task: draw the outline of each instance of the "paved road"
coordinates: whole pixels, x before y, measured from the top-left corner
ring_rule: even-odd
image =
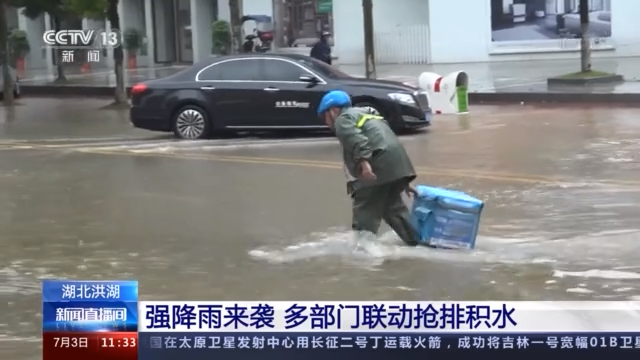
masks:
[[[379,240],[369,242],[366,253],[356,251],[348,229],[350,211],[340,167],[338,146],[332,138],[319,136],[303,139],[248,138],[187,142],[132,129],[123,113],[113,110],[96,110],[104,103],[91,100],[26,100],[11,113],[0,108],[0,247],[0,346],[13,359],[40,359],[40,280],[46,278],[139,279],[142,299],[247,300],[465,299],[484,300],[507,299],[527,300],[640,299],[640,227],[637,219],[640,214],[640,129],[636,110],[514,107],[473,107],[471,116],[439,116],[430,132],[402,137],[419,171],[419,182],[463,190],[487,201],[476,252],[469,253],[406,248],[384,227]]]

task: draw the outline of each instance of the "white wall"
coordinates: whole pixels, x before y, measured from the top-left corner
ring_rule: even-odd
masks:
[[[491,43],[491,0],[448,0],[446,1],[430,1],[429,17],[431,41],[431,59],[433,63],[484,62],[485,61],[508,61],[579,58],[579,51],[577,46],[571,49],[561,49],[560,40],[544,40],[539,42],[505,43]],[[638,22],[640,15],[640,6],[635,2],[620,0],[611,0],[612,34],[611,39],[606,42],[611,50],[599,50],[593,52],[593,57],[640,56],[640,29]],[[547,0],[547,9],[550,14],[564,11],[561,0],[558,6]],[[603,0],[602,5],[606,8],[608,2]]]
[[[341,1],[333,0],[333,7],[335,55],[339,56],[339,62],[344,64],[359,63],[364,62],[364,38],[362,1],[358,0]],[[383,31],[403,25],[427,24],[429,17],[429,0],[373,0],[373,10],[374,32]]]
[[[429,1],[429,21],[431,45],[431,63],[453,63],[462,62],[485,61],[489,59],[488,50],[491,39],[491,23],[490,0],[455,0],[437,1]]]
[[[346,1],[333,1],[333,24],[334,52],[339,58],[340,63],[350,64],[351,63],[364,63],[364,44],[363,17],[362,2],[359,0],[354,0]],[[374,12],[376,8],[374,4]]]
[[[218,20],[221,20],[230,21],[230,10],[228,0],[218,0]]]
[[[171,51],[175,45],[175,36],[169,36],[175,32],[175,24],[167,20],[174,15],[173,4],[171,0],[152,0],[153,4],[153,14],[155,38],[154,46],[157,54],[155,61],[158,62],[175,61],[175,51]],[[149,55],[154,59],[154,54]]]
[[[632,2],[621,0],[611,0],[612,38],[616,49],[614,55],[621,56],[640,56],[640,4],[636,2]]]
[[[40,15],[37,19],[32,20],[21,14],[18,17],[19,28],[23,30],[27,33],[27,36],[30,47],[30,51],[25,60],[25,67],[30,70],[41,69],[47,69],[46,58],[46,50],[43,46],[42,34],[45,32],[44,16]]]
[[[241,10],[241,15],[265,15],[269,16],[274,17],[273,12],[273,4],[272,0],[243,0]],[[244,25],[244,34],[252,34],[255,27],[255,22],[251,21],[247,21]],[[228,0],[218,0],[221,1],[225,1],[228,3]]]
[[[570,48],[559,44],[564,40],[543,40],[538,43],[532,42],[516,43],[491,43],[491,0],[373,0],[374,31],[384,31],[398,26],[416,24],[429,24],[430,59],[432,63],[450,63],[519,60],[564,59],[579,58],[578,47]],[[593,57],[640,56],[640,7],[637,2],[622,0],[598,0],[593,3],[606,9],[611,2],[612,36],[601,49],[593,52]],[[334,24],[335,52],[341,63],[362,63],[364,58],[362,14],[362,4],[360,0],[343,1],[334,1]],[[546,5],[548,15],[563,11],[563,0],[547,0]],[[508,5],[511,0],[504,0],[502,5]]]
[[[193,63],[206,59],[210,57],[212,48],[211,26],[215,20],[214,17],[214,3],[208,0],[191,0],[191,4],[190,8],[191,12],[191,22],[193,31],[192,32],[193,54]]]
[[[429,0],[403,0],[404,4],[400,5],[397,1],[389,0],[373,0],[373,10],[374,32],[383,31],[400,26],[407,25],[428,24],[429,20]],[[353,2],[361,3],[361,1],[355,1]]]

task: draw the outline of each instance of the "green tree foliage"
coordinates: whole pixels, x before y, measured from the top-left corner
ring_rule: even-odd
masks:
[[[229,22],[222,20],[218,20],[212,24],[212,40],[213,46],[212,53],[219,55],[226,55],[230,53],[232,44],[232,36]]]
[[[7,49],[9,50],[9,60],[11,64],[15,64],[18,59],[22,58],[28,54],[31,49],[26,32],[22,30],[18,29],[14,29],[9,32],[8,39],[8,45]]]
[[[239,0],[229,0],[231,33],[232,31],[233,39],[232,52],[235,53],[241,52],[242,42],[243,44],[242,27],[242,22],[241,5]]]
[[[107,18],[107,9],[109,4],[109,0],[61,0],[63,3],[65,8],[69,11],[80,16],[93,19],[103,19]]]

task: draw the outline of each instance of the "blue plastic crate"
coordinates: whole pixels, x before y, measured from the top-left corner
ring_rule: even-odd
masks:
[[[482,201],[464,193],[456,191],[420,185],[416,187],[418,194],[415,199],[412,208],[412,222],[419,235],[419,242],[424,245],[444,248],[467,249],[474,249],[482,210],[484,205]]]

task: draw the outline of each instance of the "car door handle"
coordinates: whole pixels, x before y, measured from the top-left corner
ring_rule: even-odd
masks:
[[[205,86],[201,87],[201,90],[215,90],[215,87],[211,86]]]
[[[273,92],[279,91],[280,89],[272,87],[268,87],[263,89],[264,91]]]

